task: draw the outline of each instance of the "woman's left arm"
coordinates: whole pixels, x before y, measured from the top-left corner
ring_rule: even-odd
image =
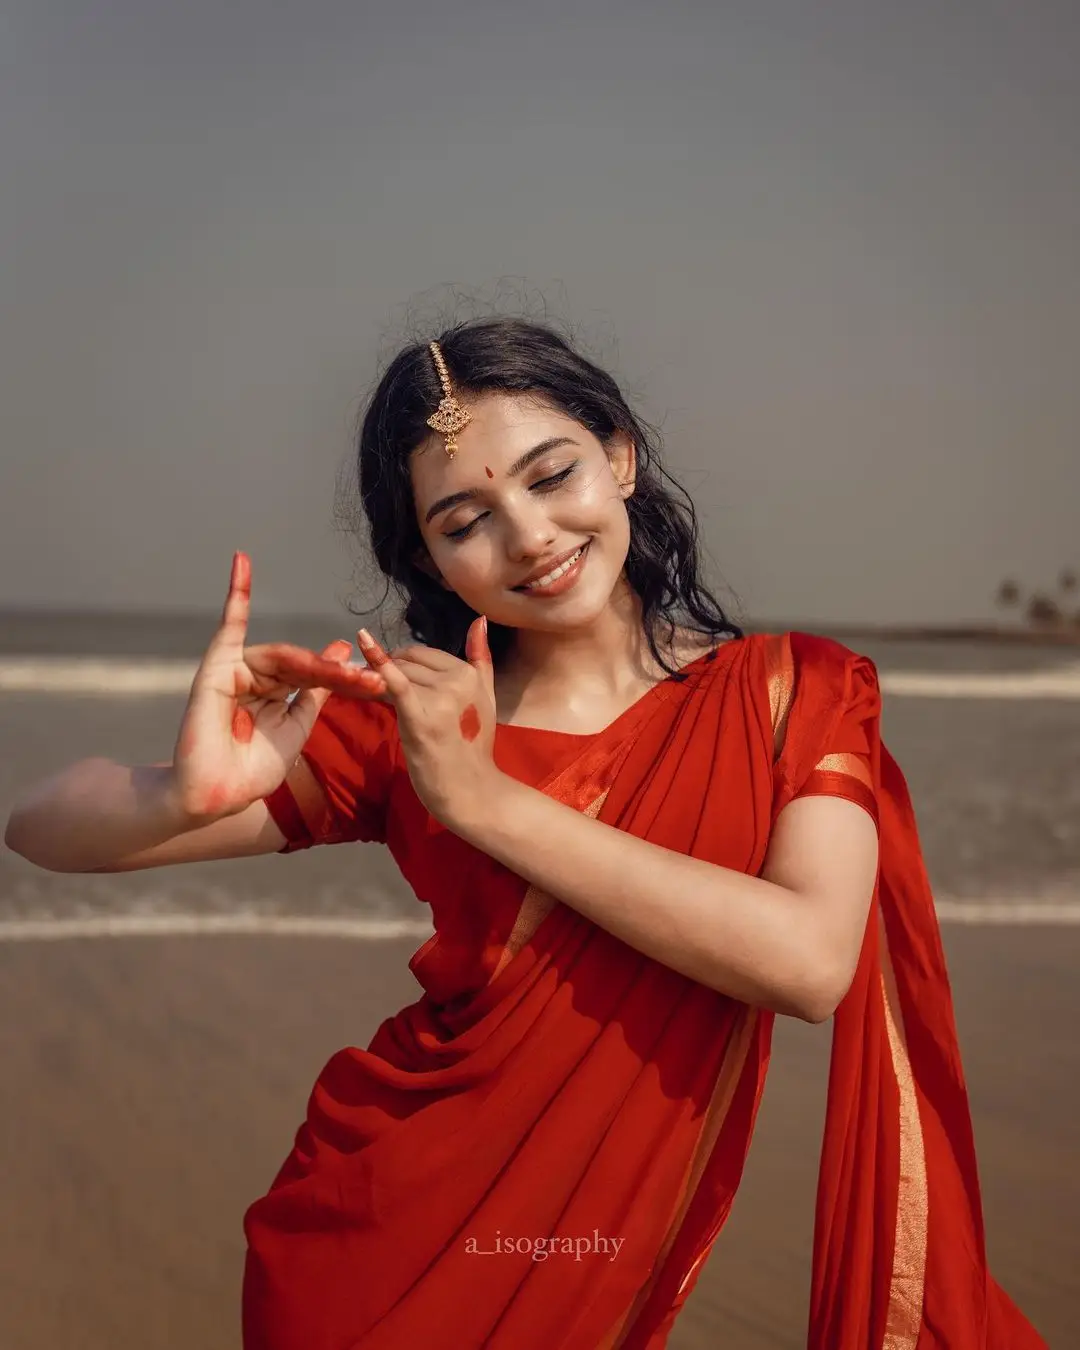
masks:
[[[789,802],[775,823],[760,878],[655,845],[584,814],[501,772],[494,762],[494,677],[483,619],[468,629],[465,661],[428,646],[407,647],[389,656],[364,629],[357,634],[369,664],[384,677],[387,699],[396,705],[400,741],[415,791],[432,815],[467,841],[634,948],[701,983],[747,1003],[816,1023],[831,1015],[849,987],[856,968],[877,873],[878,839],[874,820],[860,805],[840,797],[810,796]]]
[[[527,880],[641,952],[703,984],[745,1002],[811,1022],[827,1020],[848,990],[856,968],[878,868],[878,836],[874,821],[862,807],[840,797],[812,796],[789,802],[775,824],[760,878],[660,847],[586,815],[496,770],[490,791],[458,806],[446,824],[456,833]]]

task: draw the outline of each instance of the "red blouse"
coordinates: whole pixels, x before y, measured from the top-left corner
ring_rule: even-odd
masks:
[[[424,944],[409,963],[415,977],[437,1002],[468,997],[491,980],[520,908],[520,880],[506,868],[497,868],[494,885],[489,860],[484,858],[484,886],[475,886],[478,851],[432,817],[413,791],[399,737],[393,705],[334,694],[326,702],[302,752],[323,794],[301,802],[287,780],[265,799],[269,812],[286,838],[282,854],[333,842],[376,842],[386,844],[419,901],[429,905],[437,936]],[[498,723],[492,755],[499,769],[523,783],[536,786],[568,763],[599,734],[579,734]],[[832,753],[821,761],[798,795],[840,795],[859,803],[878,821],[872,789],[867,724],[846,717],[839,724]],[[790,646],[785,635],[766,639],[770,649],[769,676],[780,745],[793,690],[790,675]],[[652,690],[619,717],[630,717]]]

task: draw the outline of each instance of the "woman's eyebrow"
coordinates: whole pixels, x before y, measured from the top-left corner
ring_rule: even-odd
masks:
[[[539,443],[521,455],[508,469],[508,476],[513,477],[519,474],[532,462],[552,449],[565,444],[578,444],[569,436],[552,436]],[[464,501],[469,500],[479,495],[480,489],[472,488],[459,491],[439,499],[428,509],[424,523],[429,523],[438,514]]]

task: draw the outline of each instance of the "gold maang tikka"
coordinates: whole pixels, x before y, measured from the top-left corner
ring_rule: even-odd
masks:
[[[437,411],[427,419],[427,425],[446,437],[445,450],[448,457],[452,459],[457,451],[456,436],[472,419],[471,413],[460,404],[453,393],[448,370],[438,343],[432,341],[429,346],[444,392],[444,398],[440,401]]]

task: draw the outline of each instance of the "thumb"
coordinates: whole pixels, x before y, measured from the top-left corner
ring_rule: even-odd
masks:
[[[479,674],[493,705],[495,704],[495,692],[493,662],[487,636],[487,617],[481,614],[470,626],[467,632],[465,647],[466,659]]]

